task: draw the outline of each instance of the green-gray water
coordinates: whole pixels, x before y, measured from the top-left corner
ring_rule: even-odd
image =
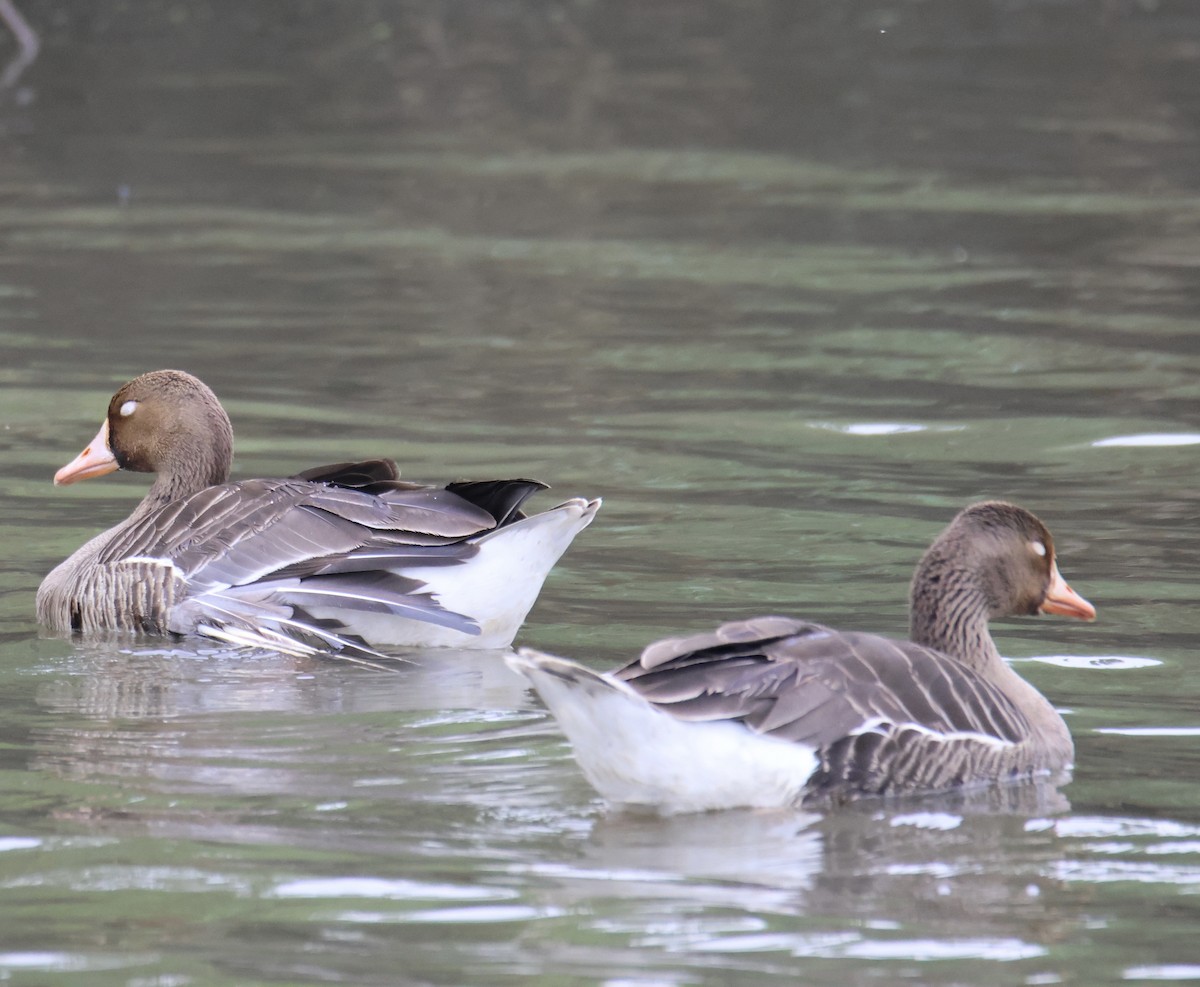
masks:
[[[1199,440],[1200,14],[1190,3],[861,2],[257,4],[20,2],[43,47],[0,106],[0,422],[5,508],[0,524],[0,979],[18,986],[353,985],[1097,984],[1200,980],[1200,800],[1196,465]],[[191,369],[215,388],[235,420],[238,476],[274,475],[353,456],[394,455],[411,479],[536,475],[562,496],[604,496],[606,506],[554,572],[518,641],[610,667],[653,639],[769,611],[903,635],[908,574],[924,546],[961,505],[989,496],[1032,507],[1054,530],[1064,574],[1100,611],[1095,625],[1045,618],[998,625],[1001,648],[1064,711],[1078,742],[1072,783],[981,800],[934,799],[827,814],[733,812],[660,820],[608,813],[580,776],[552,722],[495,654],[426,653],[392,674],[157,642],[70,642],[39,636],[32,600],[40,576],[94,532],[126,516],[146,482],[125,474],[58,491],[49,478],[92,437],[114,386],[145,369]]]

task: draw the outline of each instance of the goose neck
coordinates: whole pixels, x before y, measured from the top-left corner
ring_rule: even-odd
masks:
[[[962,572],[944,571],[934,575],[921,569],[913,580],[910,614],[910,640],[944,653],[981,672],[986,672],[1004,665],[988,628],[989,604],[984,590]]]

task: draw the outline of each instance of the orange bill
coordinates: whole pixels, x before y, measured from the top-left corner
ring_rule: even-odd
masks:
[[[54,477],[54,485],[68,485],[78,481],[104,475],[117,470],[119,466],[109,446],[108,438],[109,434],[108,422],[106,418],[97,435],[75,459],[57,471]]]
[[[1039,609],[1044,613],[1065,616],[1085,620],[1095,619],[1096,611],[1092,604],[1070,588],[1059,572],[1056,563],[1052,563],[1051,574],[1051,582],[1044,599]]]

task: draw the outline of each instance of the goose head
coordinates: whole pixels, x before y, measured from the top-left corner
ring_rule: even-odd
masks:
[[[1028,510],[1009,503],[990,501],[971,505],[960,512],[923,555],[914,575],[910,590],[912,640],[969,660],[992,648],[986,629],[987,622],[996,618],[1047,613],[1087,620],[1095,619],[1095,608],[1069,586],[1058,569],[1053,538],[1045,525]]]
[[[162,370],[144,374],[126,383],[112,396],[105,419],[95,437],[75,459],[55,473],[55,485],[66,485],[110,473],[118,469],[159,474],[155,485],[161,493],[176,497],[227,480],[233,449],[232,428],[228,417],[214,393],[196,377],[177,370]]]

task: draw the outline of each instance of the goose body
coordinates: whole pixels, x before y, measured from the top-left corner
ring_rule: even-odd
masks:
[[[1053,706],[1001,659],[987,629],[989,618],[1041,612],[1091,619],[1095,609],[1067,585],[1058,572],[1049,532],[1032,514],[1012,505],[986,501],[963,510],[923,556],[911,586],[911,640],[902,641],[774,615],[725,624],[713,632],[652,643],[633,663],[604,675],[572,661],[523,649],[508,662],[533,684],[563,729],[588,780],[610,801],[668,812],[828,803],[868,796],[930,792],[1065,772],[1074,762],[1069,729]]]
[[[228,481],[233,431],[216,397],[200,380],[178,371],[158,371],[129,381],[112,399],[105,422],[93,442],[54,478],[59,485],[124,468],[158,473],[151,490],[127,520],[87,542],[43,580],[37,595],[38,620],[57,632],[117,630],[201,636],[301,654],[376,646],[507,648],[531,608],[551,567],[597,512],[600,502],[575,498],[529,518],[520,511],[525,500],[546,485],[530,480],[459,482],[438,488],[401,481],[393,461],[377,460],[318,467],[289,478]]]

